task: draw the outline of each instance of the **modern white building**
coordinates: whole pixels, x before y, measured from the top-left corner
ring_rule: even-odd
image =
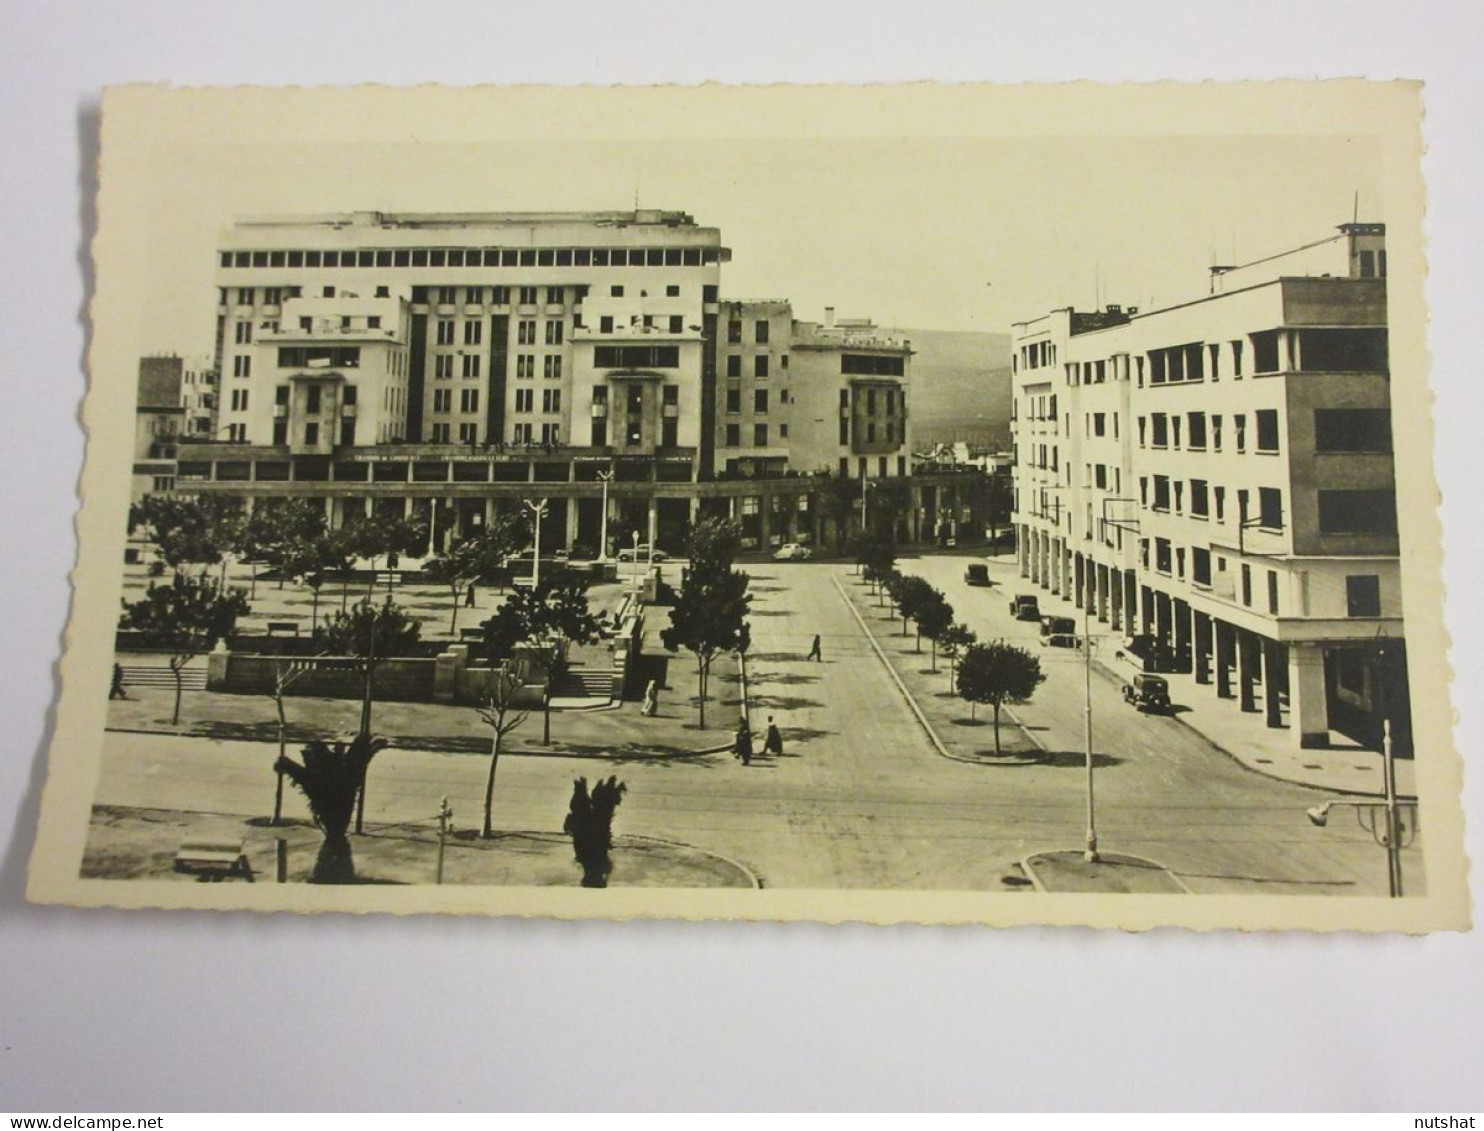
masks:
[[[1015,517],[1021,574],[1126,633],[1156,635],[1215,695],[1234,698],[1305,746],[1324,746],[1336,731],[1373,744],[1387,715],[1402,746],[1409,741],[1390,409],[1393,378],[1388,361],[1384,225],[1347,223],[1328,239],[1247,265],[1213,268],[1208,294],[1159,310],[1058,311],[1014,326]]]

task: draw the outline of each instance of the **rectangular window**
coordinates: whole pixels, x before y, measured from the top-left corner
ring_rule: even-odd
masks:
[[[450,379],[453,374],[453,355],[444,354],[435,356],[435,379]]]
[[[1154,496],[1153,501],[1153,508],[1158,511],[1169,511],[1171,502],[1170,481],[1168,477],[1163,475],[1155,475],[1153,479]]]
[[[274,420],[272,430],[272,445],[285,445],[288,441],[287,436],[288,420],[281,418]]]
[[[755,322],[755,342],[759,344],[767,344],[769,341],[769,322],[766,320],[759,320]]]
[[[454,304],[457,300],[456,288],[452,286],[440,286],[438,289],[438,302],[441,304]],[[438,260],[444,253],[433,251],[434,265],[438,265]]]
[[[1097,437],[1101,437],[1105,435],[1106,423],[1106,414],[1102,413],[1094,413],[1092,416],[1092,434]]]
[[[1244,343],[1240,340],[1235,340],[1230,343],[1232,356],[1233,368],[1233,373],[1235,377],[1240,378],[1243,374],[1243,347]]]
[[[594,365],[598,368],[638,368],[653,369],[657,368],[672,369],[679,367],[679,347],[672,345],[630,345],[626,346],[596,346],[594,350]]]
[[[528,379],[534,377],[534,365],[535,359],[534,355],[526,354],[519,354],[517,357],[517,379]]]
[[[443,346],[453,345],[455,341],[455,322],[451,319],[437,319],[436,324],[436,341],[438,345]]]
[[[465,413],[474,413],[479,411],[479,390],[466,388],[461,391],[461,411]]]
[[[234,377],[245,378],[250,376],[250,367],[251,359],[249,355],[238,355],[234,357]]]
[[[726,376],[730,378],[739,378],[741,375],[741,356],[733,354],[726,357]]]
[[[1235,414],[1233,418],[1235,438],[1235,447],[1237,452],[1244,452],[1246,443],[1246,419],[1245,414]]]
[[[562,357],[558,355],[544,355],[543,360],[543,376],[548,379],[560,379],[562,375]]]
[[[543,389],[542,406],[542,411],[548,413],[560,412],[561,406],[561,389]]]
[[[507,306],[510,304],[510,288],[507,286],[495,286],[493,289],[492,300],[494,305]]]
[[[1264,487],[1259,489],[1259,524],[1262,528],[1270,530],[1281,530],[1284,526],[1284,519],[1281,489]]]
[[[1244,563],[1241,567],[1241,600],[1243,605],[1250,607],[1252,603],[1252,578],[1250,565]]]
[[[564,323],[559,320],[548,320],[545,324],[545,343],[550,346],[562,344],[564,339]]]
[[[319,441],[320,425],[315,422],[305,423],[304,432],[304,441],[306,445],[311,446],[317,445]]]
[[[344,418],[341,423],[339,444],[349,446],[354,444],[355,434],[355,418]]]
[[[740,446],[740,425],[736,424],[726,424],[726,446],[734,448]]]
[[[1279,365],[1278,330],[1258,332],[1249,336],[1252,346],[1254,372],[1258,374],[1273,373],[1278,371]]]
[[[680,287],[676,284],[668,284],[666,287],[666,297],[679,297],[680,293]]]
[[[1347,617],[1379,617],[1381,613],[1380,588],[1380,578],[1376,575],[1352,575],[1346,577]]]
[[[526,413],[533,411],[534,405],[534,390],[527,388],[520,388],[515,391],[515,411]]]
[[[1190,482],[1190,512],[1193,517],[1202,518],[1207,518],[1209,514],[1209,490],[1207,481],[1193,478]]]
[[[741,409],[741,394],[739,389],[733,388],[729,388],[726,393],[726,412],[730,414],[740,413]]]
[[[433,412],[438,413],[447,413],[451,411],[452,400],[451,389],[435,389],[433,396]]]
[[[236,323],[235,332],[235,340],[237,344],[246,344],[252,342],[252,325],[250,321],[240,321]]]
[[[765,354],[760,354],[755,356],[754,362],[755,378],[767,378],[769,375],[769,357]]]
[[[1346,452],[1370,452],[1387,453],[1392,450],[1391,414],[1388,409],[1314,409],[1315,452],[1333,453]]]
[[[482,333],[483,321],[479,319],[472,319],[464,322],[464,345],[479,345],[482,341]]]
[[[1278,615],[1280,610],[1279,595],[1279,577],[1276,571],[1267,570],[1268,612],[1273,615]]]
[[[1165,413],[1156,413],[1151,415],[1151,446],[1158,448],[1167,447],[1169,442],[1168,427],[1168,419]]]
[[[275,405],[287,406],[289,402],[289,385],[278,385],[275,389]]]
[[[449,424],[445,422],[440,422],[432,424],[431,435],[432,442],[436,444],[446,444],[450,442],[451,429]]]
[[[523,286],[519,288],[519,301],[521,305],[535,305],[538,300],[538,292],[536,286]]]
[[[754,446],[759,447],[766,447],[768,444],[768,425],[765,423],[758,423],[754,425]]]
[[[684,327],[682,315],[669,315],[668,325],[669,333],[677,335],[683,333]]]
[[[905,376],[905,359],[900,356],[891,356],[842,354],[842,374],[851,375]]]
[[[1280,444],[1278,412],[1274,410],[1257,410],[1255,414],[1256,424],[1256,450],[1265,453],[1275,453],[1279,451]]]
[[[318,415],[322,409],[322,389],[316,385],[312,385],[306,391],[306,412],[311,415]]]
[[[1207,421],[1206,414],[1202,412],[1193,412],[1188,414],[1187,420],[1188,428],[1188,445],[1189,449],[1204,450],[1207,445]]]
[[[757,413],[767,413],[769,400],[767,389],[758,389],[754,391],[754,411]]]
[[[560,441],[560,424],[548,422],[542,424],[542,443],[549,445],[557,445]]]
[[[614,320],[612,316],[604,315],[600,317],[600,333],[607,334],[611,334],[614,329]]]
[[[478,435],[478,424],[470,422],[465,422],[458,425],[458,436],[460,444],[472,445],[477,443]]]
[[[518,344],[527,345],[534,345],[536,341],[536,322],[532,320],[520,320],[518,324]]]
[[[1319,530],[1321,534],[1395,534],[1397,530],[1395,492],[1390,490],[1319,490],[1318,495]]]
[[[733,319],[728,321],[728,335],[727,339],[728,343],[733,344],[741,343],[742,339],[742,324],[740,320]]]
[[[1323,329],[1298,331],[1297,364],[1293,367],[1305,372],[1348,372],[1385,373],[1388,369],[1388,332],[1384,329]]]
[[[467,378],[479,378],[481,369],[481,357],[477,354],[465,354],[462,360],[462,377]]]
[[[1211,583],[1211,555],[1208,549],[1200,547],[1193,547],[1191,551],[1191,578],[1193,583],[1200,586],[1209,587]]]

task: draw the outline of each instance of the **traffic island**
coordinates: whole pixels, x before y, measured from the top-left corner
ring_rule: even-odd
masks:
[[[261,819],[231,815],[111,806],[95,806],[80,875],[86,879],[140,879],[197,882],[199,877],[176,871],[175,861],[182,844],[196,842],[242,842],[256,883],[273,883],[276,876],[277,838],[287,841],[288,883],[309,883],[323,839],[317,829],[300,819],[272,827]],[[470,886],[580,886],[582,872],[574,858],[571,840],[562,833],[527,830],[500,831],[487,840],[471,829],[449,835],[444,846],[443,883]],[[684,843],[636,835],[615,835],[609,887],[682,888],[761,888],[758,877],[742,864]],[[365,834],[350,837],[357,884],[433,884],[437,881],[439,835],[436,822],[367,825]]]
[[[1096,861],[1087,861],[1082,851],[1068,850],[1041,853],[1026,857],[1021,863],[1022,870],[1039,892],[1058,893],[1151,894],[1189,894],[1189,889],[1165,866],[1141,857],[1107,852]]]

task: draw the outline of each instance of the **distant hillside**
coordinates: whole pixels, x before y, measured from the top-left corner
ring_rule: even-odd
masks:
[[[892,328],[890,334],[910,339],[915,355],[912,360],[911,427],[914,444],[962,440],[1008,447],[1011,397],[1010,338],[1007,334]]]

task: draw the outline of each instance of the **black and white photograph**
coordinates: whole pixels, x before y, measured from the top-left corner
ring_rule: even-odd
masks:
[[[117,88],[104,97],[80,561],[31,897],[46,902],[148,907],[510,914],[1433,931],[1468,923],[1458,758],[1452,743],[1424,329],[1420,101],[1416,84],[1350,81],[1222,86],[312,90]]]

